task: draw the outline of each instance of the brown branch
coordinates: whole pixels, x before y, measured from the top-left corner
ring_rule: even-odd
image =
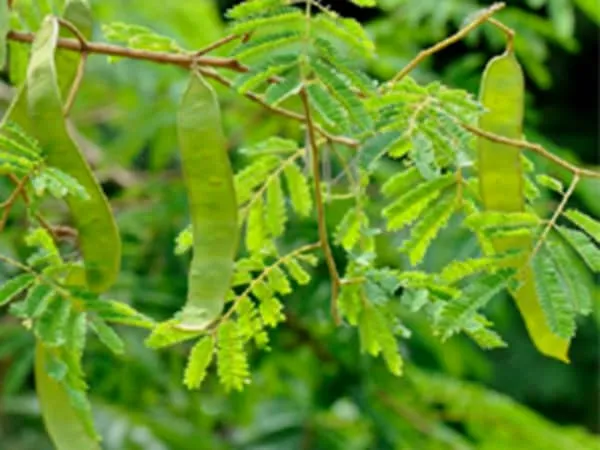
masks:
[[[399,72],[398,72],[386,86],[392,86],[403,78],[415,68],[423,60],[435,53],[440,51],[461,40],[473,30],[489,19],[494,14],[505,7],[505,3],[499,2],[501,3],[494,3],[480,14],[471,22],[452,35],[436,44],[422,51]]]
[[[558,218],[563,211],[569,199],[573,193],[580,179],[579,175],[575,174],[568,189],[562,199],[560,203],[556,209],[553,215],[547,224],[529,257],[530,262],[533,259],[540,249],[553,226],[555,225]]]
[[[79,60],[75,77],[66,100],[63,113],[65,117],[68,117],[83,79],[88,52],[88,43],[86,38],[75,25],[65,19],[59,18],[58,21],[59,25],[69,30],[76,38],[79,42],[81,55]]]
[[[16,184],[15,188],[6,200],[0,204],[0,208],[3,208],[2,216],[0,219],[0,231],[4,229],[7,220],[11,210],[14,204],[19,196],[24,190],[29,178],[28,174],[21,179],[10,177],[11,181]]]
[[[595,178],[600,178],[600,172],[598,172],[581,168],[574,165],[546,150],[543,146],[523,140],[510,139],[505,137],[488,132],[482,129],[466,123],[459,123],[462,127],[476,135],[487,139],[491,141],[508,145],[519,148],[528,149],[553,162],[567,170],[580,177]]]
[[[122,57],[131,59],[152,61],[157,63],[174,65],[186,68],[191,67],[194,63],[199,66],[215,67],[233,70],[239,72],[247,72],[248,68],[235,59],[229,58],[198,56],[191,54],[157,52],[145,50],[129,48],[105,43],[87,42],[87,48],[83,48],[81,42],[76,39],[66,38],[59,38],[57,44],[58,48],[79,52],[86,51],[91,54],[101,54],[111,56]],[[7,38],[14,41],[26,43],[32,43],[35,38],[34,33],[29,33],[17,31],[8,31]]]
[[[311,114],[310,105],[306,91],[304,88],[300,91],[300,95],[304,108],[309,140],[307,144],[310,148],[312,158],[311,159],[312,170],[314,182],[315,200],[317,212],[317,219],[319,238],[331,278],[332,283],[331,296],[331,310],[332,316],[336,325],[340,325],[341,321],[337,307],[337,298],[341,281],[329,243],[326,222],[325,212],[320,183],[320,178],[319,149],[316,137],[316,133]]]
[[[240,37],[241,36],[233,34],[225,37],[195,52],[194,55],[196,57],[202,56]],[[242,38],[246,35],[242,36]]]
[[[304,115],[286,109],[271,105],[263,100],[258,94],[251,92],[245,92],[245,97],[258,104],[270,111],[283,116],[302,123],[306,123],[307,121]],[[328,140],[335,142],[354,148],[358,147],[359,142],[351,138],[343,136],[331,134],[320,126],[314,123],[314,129],[321,135]],[[205,76],[212,79],[229,88],[232,88],[232,82],[213,70],[200,68],[199,71]]]

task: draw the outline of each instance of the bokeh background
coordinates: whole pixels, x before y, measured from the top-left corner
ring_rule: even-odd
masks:
[[[226,394],[211,375],[200,392],[187,392],[180,381],[188,348],[181,346],[157,352],[143,347],[144,331],[119,329],[127,344],[127,354],[117,358],[91,338],[84,362],[97,423],[107,450],[214,449],[564,449],[560,436],[571,436],[582,449],[595,448],[582,434],[600,432],[599,401],[599,312],[581,320],[568,366],[537,354],[510,299],[498,298],[487,312],[511,347],[486,353],[461,336],[441,345],[422,317],[407,315],[404,322],[413,334],[401,344],[410,369],[400,380],[387,375],[381,362],[361,355],[355,330],[333,327],[328,312],[329,287],[326,267],[318,266],[312,283],[286,298],[288,321],[271,334],[271,352],[251,353],[253,381],[243,393]],[[167,318],[180,307],[186,292],[187,257],[173,255],[174,238],[187,224],[187,207],[178,162],[174,123],[176,105],[187,77],[181,69],[136,61],[109,61],[103,56],[92,56],[72,117],[86,152],[113,203],[124,242],[123,272],[109,296],[129,303],[158,320]],[[497,17],[517,31],[516,49],[527,75],[526,135],[559,155],[580,164],[598,165],[598,45],[600,6],[595,0],[515,0]],[[386,81],[421,50],[457,30],[473,12],[491,2],[467,0],[380,0],[378,9],[361,9],[345,1],[328,2],[332,9],[361,21],[376,41],[379,57],[367,67],[372,76]],[[0,318],[0,450],[49,449],[32,388],[33,339],[14,319]],[[162,0],[91,0],[96,22],[95,39],[103,39],[100,24],[116,21],[142,25],[173,38],[186,49],[197,49],[224,35],[223,12],[234,3],[229,0],[196,0],[173,2]],[[485,62],[504,48],[501,34],[486,25],[462,42],[425,61],[412,75],[421,83],[435,80],[476,93]],[[297,124],[269,114],[238,96],[219,88],[234,164],[239,168],[245,163],[235,149],[275,134],[302,139]],[[442,234],[426,261],[433,266],[464,253],[466,244],[459,232]],[[26,254],[21,238],[25,220],[16,210],[0,240],[0,251],[19,257]],[[574,204],[593,217],[600,217],[600,183],[583,181],[573,199]],[[316,238],[315,223],[310,220],[293,222],[286,246]],[[405,263],[394,251],[385,235],[379,241],[380,261],[402,269]],[[0,112],[7,106],[12,93],[5,73],[0,82]],[[328,219],[334,227],[345,207],[332,204]],[[540,166],[559,179],[567,180],[567,174],[539,160]],[[55,208],[56,221],[65,221],[64,210]],[[9,185],[1,183],[2,199],[9,193]],[[558,199],[547,196],[549,209]]]

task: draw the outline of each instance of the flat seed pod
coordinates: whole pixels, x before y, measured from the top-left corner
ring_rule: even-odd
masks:
[[[223,309],[225,298],[230,287],[238,243],[238,230],[237,207],[233,175],[222,129],[220,109],[215,92],[199,73],[193,71],[177,113],[177,127],[184,179],[187,191],[193,234],[193,255],[188,277],[188,290],[187,301],[183,309],[178,315],[178,327],[190,330],[201,330],[218,318]]]

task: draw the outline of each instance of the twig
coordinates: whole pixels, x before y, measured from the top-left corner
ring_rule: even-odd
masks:
[[[74,24],[64,19],[59,18],[58,21],[59,24],[73,33],[79,42],[81,49],[80,53],[81,53],[77,68],[76,74],[70,89],[64,108],[64,117],[68,116],[73,105],[78,91],[81,85],[83,79],[88,52],[88,44],[86,38]]]
[[[29,179],[29,175],[25,175],[20,181],[17,177],[12,178],[11,176],[11,181],[15,182],[16,186],[15,188],[6,201],[5,201],[0,204],[0,208],[3,208],[2,216],[0,219],[0,231],[4,229],[7,220],[12,207],[19,196],[24,189]]]
[[[232,58],[226,58],[202,56],[198,57],[192,54],[169,53],[129,48],[105,43],[91,42],[87,42],[87,48],[83,48],[80,41],[70,38],[59,38],[56,47],[72,51],[81,52],[84,50],[91,54],[101,54],[111,56],[123,57],[131,59],[152,61],[157,63],[174,65],[187,68],[191,67],[193,63],[202,66],[215,67],[228,69],[240,72],[246,72],[249,70],[237,60]],[[7,33],[7,38],[14,41],[26,43],[32,43],[35,38],[35,34],[11,30]]]
[[[320,242],[331,278],[332,285],[331,294],[331,310],[332,316],[336,325],[340,325],[341,321],[337,307],[337,300],[339,289],[341,283],[339,274],[336,265],[328,240],[325,212],[320,183],[319,147],[317,142],[314,124],[312,119],[308,97],[304,88],[300,92],[300,96],[303,104],[306,120],[312,155],[311,161],[314,183],[316,210],[317,208],[317,222]]]
[[[483,23],[485,22],[494,14],[505,7],[505,3],[499,2],[501,3],[494,3],[480,14],[471,22],[449,37],[427,49],[423,50],[400,71],[392,79],[386,86],[392,86],[403,78],[415,68],[421,61],[435,53],[442,50],[451,45],[463,39],[468,34]]]
[[[266,268],[255,278],[252,281],[242,293],[237,296],[232,307],[219,319],[217,323],[221,323],[227,320],[231,316],[238,306],[240,300],[248,296],[258,284],[262,282],[274,268],[279,266],[291,258],[318,248],[321,246],[320,242],[315,242],[317,243],[308,244],[298,248],[295,250],[285,255]]]
[[[505,25],[501,22],[491,17],[487,21],[499,29],[506,34],[507,41],[506,48],[507,52],[512,53],[514,48],[514,38],[515,34],[514,30]]]
[[[514,147],[527,149],[532,151],[551,161],[576,175],[580,177],[595,178],[600,178],[600,172],[598,172],[581,168],[574,165],[546,150],[543,146],[523,140],[510,139],[505,137],[488,132],[482,129],[466,123],[459,123],[462,127],[476,135],[498,143],[509,145]]]
[[[258,94],[251,92],[247,92],[243,95],[252,101],[275,113],[302,123],[306,123],[306,117],[303,115],[286,109],[271,105],[264,101]],[[354,139],[346,137],[346,136],[334,135],[328,132],[320,126],[314,123],[314,129],[326,139],[354,148],[358,147],[360,143]],[[212,79],[229,88],[232,88],[232,82],[213,70],[199,68],[198,70],[205,76]]]
[[[236,39],[241,36],[233,34],[220,39],[209,45],[195,52],[194,55],[196,57],[202,56]]]
[[[547,224],[530,255],[529,260],[531,261],[539,251],[545,240],[550,231],[555,224],[558,218],[563,211],[569,199],[573,193],[580,179],[579,175],[575,174],[568,189],[564,195],[560,203],[556,209],[553,215]]]

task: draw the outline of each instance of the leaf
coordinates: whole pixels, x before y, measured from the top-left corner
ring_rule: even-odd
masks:
[[[136,310],[124,302],[104,299],[100,300],[96,299],[85,299],[85,306],[87,310],[94,312],[103,320],[117,324],[146,328],[153,328],[156,324],[152,319]]]
[[[347,252],[351,251],[358,242],[361,236],[364,231],[363,226],[368,224],[368,219],[362,210],[355,208],[351,208],[346,213],[336,228],[335,239],[336,244],[342,246]]]
[[[438,201],[435,205],[424,213],[411,232],[410,238],[404,241],[400,250],[408,254],[411,264],[414,266],[422,261],[431,242],[437,235],[441,229],[445,227],[455,210],[456,202],[454,196],[448,196]]]
[[[292,154],[299,150],[296,141],[275,136],[271,136],[265,140],[250,146],[239,148],[239,153],[252,156],[272,154]]]
[[[285,199],[279,177],[274,177],[270,184],[268,185],[266,195],[267,199],[266,203],[265,220],[269,233],[274,237],[278,237],[284,234],[287,218],[285,203]]]
[[[34,275],[27,273],[25,273],[8,280],[4,284],[0,286],[0,306],[5,305],[25,290],[32,284],[35,279]]]
[[[292,27],[295,25],[300,25],[304,20],[304,16],[300,10],[290,7],[278,7],[263,12],[259,15],[253,15],[246,20],[233,23],[229,30],[230,34],[242,35],[260,29],[269,29],[277,27]]]
[[[451,262],[445,266],[440,275],[441,279],[445,282],[451,284],[470,276],[478,274],[482,272],[492,273],[500,269],[509,267],[516,268],[523,262],[523,253],[511,253],[507,254],[503,254],[470,259],[460,261],[456,260]]]
[[[377,356],[382,353],[387,366],[391,373],[397,376],[402,375],[402,370],[403,362],[398,350],[398,346],[389,324],[385,317],[376,307],[370,306],[364,306],[359,317],[358,326],[360,336],[361,352],[368,353],[373,356]]]
[[[116,355],[120,355],[124,353],[124,344],[122,340],[115,331],[102,320],[96,317],[91,317],[90,326],[101,342],[112,352]]]
[[[206,336],[201,339],[195,344],[190,353],[184,375],[184,383],[188,389],[198,389],[205,378],[207,373],[207,369],[211,362],[213,357],[214,347],[214,340],[212,336]]]
[[[596,242],[600,244],[600,223],[589,216],[579,211],[570,209],[564,212],[563,215],[567,217],[571,222],[580,228],[593,238]]]
[[[265,223],[264,204],[262,198],[258,198],[251,206],[248,216],[246,232],[246,248],[251,252],[255,252],[261,249],[267,237],[266,225]]]
[[[295,258],[289,258],[285,259],[283,263],[291,277],[300,285],[305,285],[309,283],[311,278],[309,274],[301,265]]]
[[[593,288],[591,278],[571,248],[562,240],[556,239],[547,242],[546,247],[553,261],[561,279],[567,296],[576,312],[585,315],[590,313],[592,309]]]
[[[196,337],[203,333],[201,331],[197,331],[183,330],[177,327],[178,322],[175,320],[168,320],[157,325],[153,328],[151,334],[146,338],[145,343],[146,346],[151,349],[158,349],[176,344]]]
[[[279,266],[275,265],[270,267],[269,271],[267,273],[267,280],[270,287],[274,292],[284,295],[290,294],[292,291],[288,278],[284,271],[279,267]]]
[[[398,141],[402,135],[399,131],[392,131],[377,134],[365,141],[359,150],[359,154],[358,158],[360,167],[365,170],[369,171],[373,171],[375,167],[375,163],[384,155],[388,152],[391,147]]]
[[[508,212],[485,211],[481,212],[477,212],[470,215],[464,220],[464,225],[475,231],[486,230],[496,228],[534,227],[540,224],[541,220],[536,214],[524,212]]]
[[[254,67],[249,71],[237,77],[232,85],[238,92],[243,94],[260,86],[276,75],[283,73],[296,65],[299,57],[295,54],[280,54],[271,57],[265,62]]]
[[[24,301],[23,310],[24,317],[35,318],[40,317],[46,309],[52,297],[55,293],[50,285],[43,284],[37,284],[31,289],[30,289]]]
[[[283,31],[281,32],[269,33],[252,39],[247,42],[243,43],[234,49],[231,54],[234,57],[241,60],[247,58],[258,55],[272,53],[291,43],[298,42],[302,35],[297,31]]]
[[[457,332],[466,327],[477,311],[486,305],[501,291],[507,287],[508,280],[513,271],[507,270],[492,274],[485,275],[477,279],[467,287],[457,299],[445,302],[441,308],[435,325],[443,340],[447,339]]]
[[[280,6],[284,3],[282,0],[248,0],[233,7],[227,10],[225,15],[227,18],[237,20],[262,13],[266,10],[272,9],[273,7]]]
[[[556,228],[562,236],[573,248],[580,256],[589,268],[596,273],[600,273],[600,251],[584,233],[564,227],[558,226]]]
[[[250,377],[247,359],[243,346],[243,341],[236,323],[229,320],[221,324],[218,329],[217,354],[217,372],[220,382],[228,392],[232,390],[241,391],[244,385],[249,383],[249,376]]]
[[[357,127],[360,131],[368,131],[373,128],[372,120],[361,100],[351,89],[348,83],[344,78],[332,68],[317,59],[311,59],[311,66],[319,78],[325,85],[329,91],[346,109],[349,115],[352,120],[352,124]]]
[[[559,194],[564,195],[564,186],[562,182],[550,176],[544,174],[540,174],[536,176],[536,181],[541,185]]]
[[[482,316],[476,315],[473,319],[469,321],[464,330],[467,335],[477,343],[482,348],[487,350],[488,349],[502,348],[507,347],[506,342],[494,331],[486,327],[489,324],[484,320]]]
[[[282,82],[270,84],[265,93],[265,101],[269,104],[276,105],[288,98],[298,93],[302,87],[302,82],[300,79],[298,70],[294,70],[285,76]]]
[[[542,248],[534,258],[532,262],[532,266],[535,277],[535,285],[539,300],[551,330],[558,336],[567,339],[573,337],[575,333],[575,316],[572,304],[567,297],[567,293],[562,281],[560,275],[551,258],[547,256]]]
[[[416,185],[424,181],[423,177],[415,167],[412,167],[397,173],[387,180],[382,186],[381,191],[385,196],[390,197],[394,195],[403,194],[408,190],[412,189]]]
[[[71,302],[58,296],[56,293],[50,295],[49,299],[49,303],[39,318],[35,321],[34,329],[36,336],[48,347],[55,347],[64,344],[65,338],[64,334],[71,310]]]
[[[429,180],[436,179],[441,174],[440,169],[435,160],[435,154],[433,145],[430,139],[423,133],[417,132],[412,138],[411,142],[412,144],[412,158],[415,165],[424,179]]]
[[[322,14],[311,20],[311,25],[314,30],[318,30],[321,34],[329,39],[335,38],[348,47],[355,53],[364,58],[371,58],[375,50],[375,46],[363,27],[356,20],[349,18],[343,18],[333,17],[326,14]]]
[[[325,89],[321,85],[312,83],[306,87],[311,104],[323,119],[326,122],[331,126],[334,126],[341,129],[346,129],[348,120],[347,115],[342,104]]]
[[[337,303],[340,314],[347,319],[350,325],[357,326],[360,314],[361,314],[363,306],[361,299],[361,292],[362,286],[359,284],[343,284],[340,290],[340,293],[337,299]]]
[[[312,210],[312,197],[307,179],[296,164],[290,164],[285,167],[284,172],[292,206],[295,212],[302,216],[309,216]]]

